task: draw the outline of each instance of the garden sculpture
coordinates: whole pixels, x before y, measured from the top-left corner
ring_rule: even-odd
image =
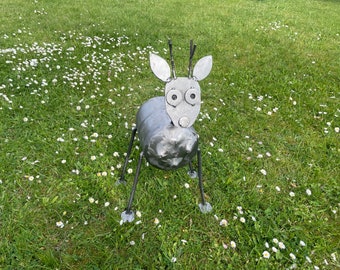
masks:
[[[198,178],[201,200],[199,207],[202,213],[206,213],[212,210],[211,205],[205,200],[202,179],[202,169],[201,152],[198,145],[198,135],[192,126],[198,116],[200,109],[201,98],[200,87],[198,82],[206,78],[210,73],[212,66],[212,56],[206,56],[200,59],[192,70],[192,61],[196,47],[190,40],[190,53],[188,71],[188,77],[176,77],[176,75],[171,40],[169,40],[169,47],[171,62],[171,68],[165,59],[153,53],[150,54],[150,66],[155,76],[166,83],[164,96],[156,97],[147,100],[139,109],[136,116],[136,127],[132,129],[131,137],[121,175],[117,183],[126,183],[124,176],[137,130],[141,146],[141,150],[131,192],[127,206],[125,210],[121,215],[123,222],[132,222],[134,219],[134,213],[132,210],[132,204],[135,193],[143,157],[152,165],[163,170],[170,170],[179,168],[188,165],[189,169],[188,174],[193,178]],[[192,164],[192,159],[197,155],[198,171],[194,171]]]

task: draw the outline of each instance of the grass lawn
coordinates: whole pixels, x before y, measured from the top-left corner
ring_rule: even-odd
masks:
[[[335,0],[240,0],[218,1],[88,0],[60,1],[38,0],[1,0],[0,8],[0,269],[302,269],[336,269],[340,267],[340,78],[340,2]],[[120,173],[138,107],[149,98],[163,94],[164,84],[153,75],[149,66],[149,53],[154,52],[169,60],[167,38],[173,39],[177,76],[186,76],[190,39],[194,39],[197,46],[194,62],[206,55],[213,55],[212,73],[201,83],[203,104],[195,128],[199,134],[202,153],[204,186],[207,198],[214,208],[211,213],[201,214],[198,207],[199,193],[197,181],[187,176],[187,170],[161,171],[143,163],[133,207],[138,215],[134,222],[122,224],[120,214],[126,206],[140,150],[136,142],[128,166],[127,185],[115,186]]]

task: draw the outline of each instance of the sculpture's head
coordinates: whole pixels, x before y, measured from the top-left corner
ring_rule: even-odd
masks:
[[[150,65],[153,72],[159,79],[166,83],[165,88],[165,94],[166,110],[174,125],[179,127],[186,128],[193,125],[200,111],[201,95],[200,87],[198,81],[205,79],[210,73],[212,66],[212,56],[205,56],[198,61],[192,71],[192,59],[195,51],[196,45],[193,46],[191,40],[190,47],[190,53],[188,73],[188,77],[176,77],[173,58],[171,41],[169,41],[170,54],[171,58],[171,68],[165,59],[155,54],[150,53]]]

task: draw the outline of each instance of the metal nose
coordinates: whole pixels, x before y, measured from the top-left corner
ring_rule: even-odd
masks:
[[[184,128],[188,127],[190,122],[190,119],[188,117],[184,116],[185,117],[181,117],[179,120],[179,125]]]

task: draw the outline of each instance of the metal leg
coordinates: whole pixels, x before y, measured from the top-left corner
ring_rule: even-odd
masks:
[[[197,173],[193,168],[191,160],[189,163],[189,168],[188,175],[192,178],[197,178]]]
[[[198,166],[198,170],[199,186],[201,198],[201,202],[199,205],[199,207],[202,213],[206,213],[211,211],[212,210],[212,206],[207,202],[206,201],[204,197],[203,183],[202,178],[202,167],[201,152],[199,148],[197,152]]]
[[[123,213],[122,211],[121,217],[123,221],[124,222],[129,221],[127,222],[132,222],[134,219],[134,213],[131,209],[133,200],[137,185],[142,162],[144,154],[141,151],[140,156],[138,162],[138,163],[134,180],[128,203],[126,210]]]
[[[134,140],[137,130],[137,128],[133,128],[132,131],[130,140],[127,153],[124,164],[122,170],[120,178],[117,180],[116,185],[122,184],[126,184],[125,175],[127,165],[130,157],[133,144]]]

